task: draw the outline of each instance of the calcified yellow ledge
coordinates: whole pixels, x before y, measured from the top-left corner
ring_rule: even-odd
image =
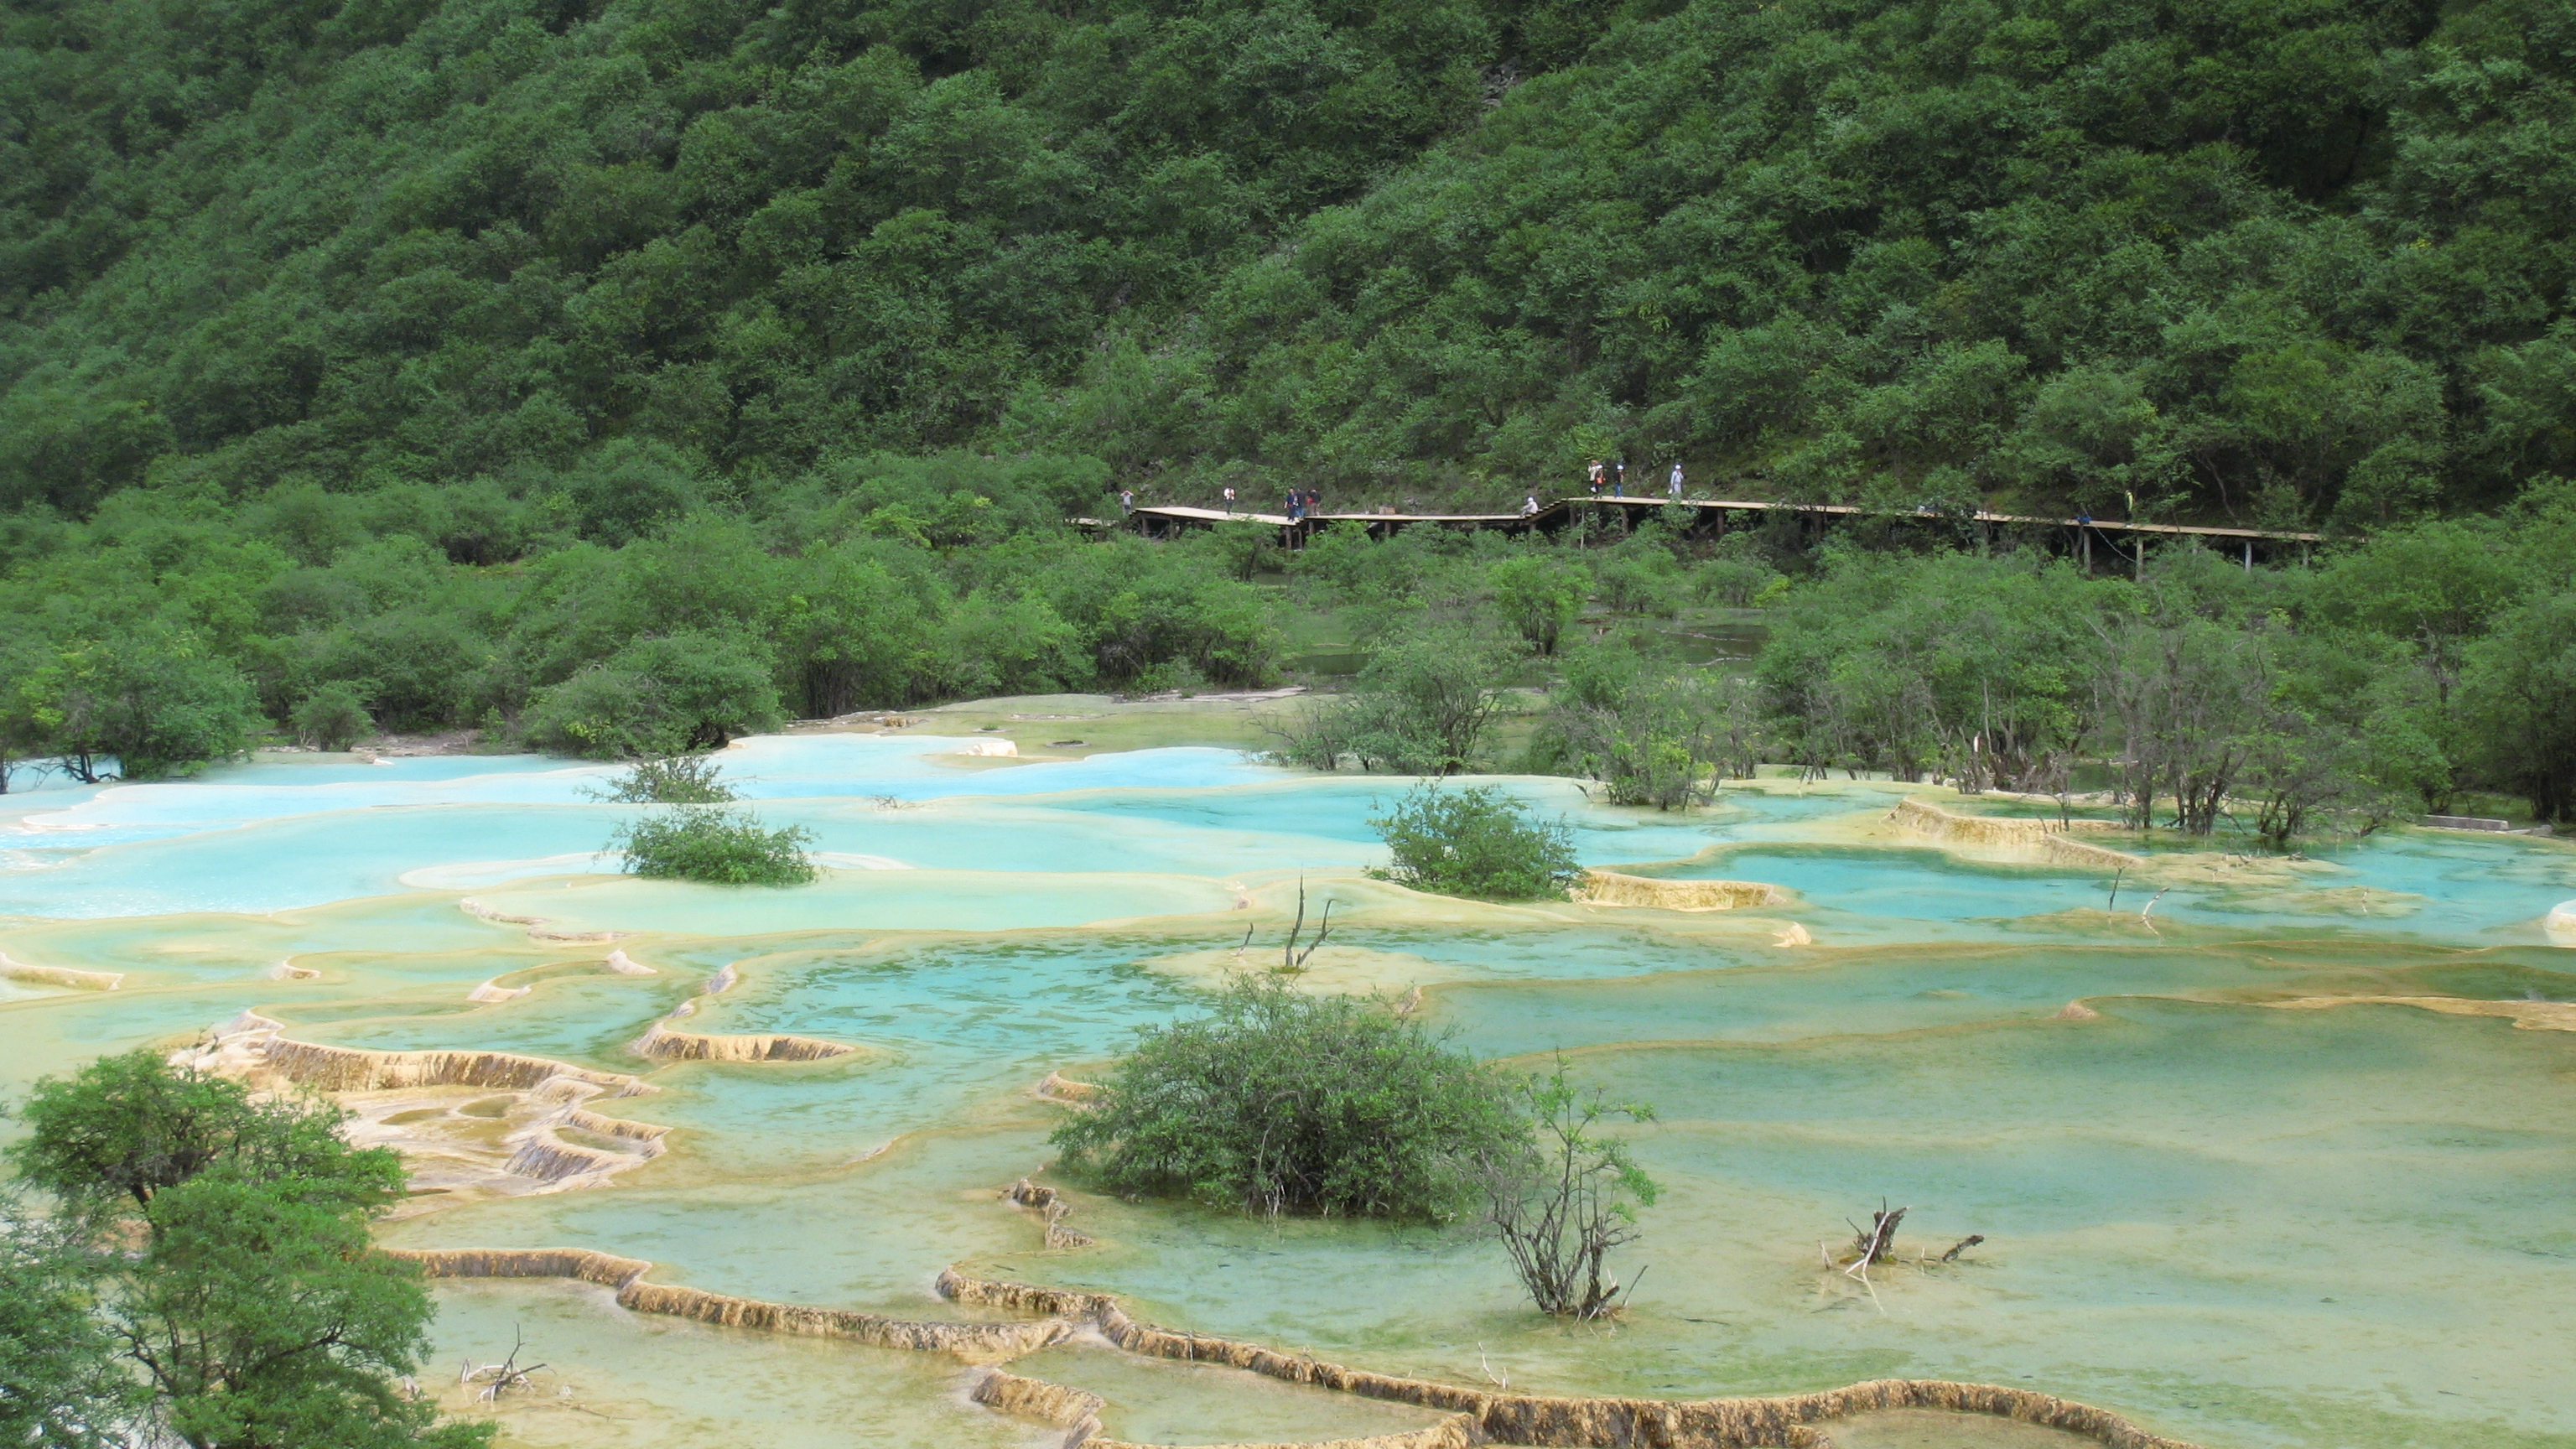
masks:
[[[119,989],[124,974],[28,964],[15,961],[0,952],[0,979],[15,980],[76,990],[113,991]]]
[[[604,1115],[589,1108],[592,1101],[658,1091],[633,1076],[510,1053],[467,1051],[375,1051],[298,1041],[284,1036],[281,1022],[247,1011],[216,1029],[207,1043],[172,1054],[187,1065],[236,1077],[261,1090],[301,1087],[326,1091],[356,1115],[352,1141],[394,1147],[408,1158],[415,1187],[442,1197],[591,1187],[662,1154],[669,1127]],[[566,1138],[564,1128],[592,1137],[592,1143]]]
[[[1093,1331],[1124,1351],[1146,1357],[1225,1366],[1311,1387],[1451,1412],[1452,1418],[1421,1431],[1340,1443],[1387,1449],[1424,1449],[1486,1440],[1543,1449],[1625,1449],[1629,1446],[1688,1449],[1833,1449],[1825,1424],[1860,1412],[1911,1408],[1998,1416],[2087,1436],[2114,1449],[2195,1449],[2187,1443],[2155,1435],[2108,1411],[2015,1387],[1930,1380],[1875,1380],[1821,1393],[1682,1401],[1505,1393],[1371,1372],[1234,1339],[1175,1332],[1133,1318],[1111,1295],[1060,1290],[975,1277],[949,1267],[937,1279],[938,1292],[957,1303],[1039,1315],[1008,1323],[918,1322],[853,1311],[774,1303],[644,1282],[650,1262],[579,1249],[386,1250],[443,1278],[567,1278],[611,1287],[627,1309],[731,1327],[846,1340],[877,1347],[946,1353],[972,1364],[999,1364]],[[1124,1449],[1120,1442],[1099,1437],[1098,1397],[1033,1379],[996,1375],[976,1391],[978,1402],[1068,1428],[1067,1446]]]
[[[860,1048],[819,1039],[783,1034],[703,1034],[675,1031],[657,1022],[647,1033],[632,1044],[632,1050],[647,1059],[729,1062],[795,1062],[825,1060],[857,1054]]]
[[[1600,869],[1583,871],[1572,890],[1572,899],[1586,904],[1643,907],[1695,912],[1791,904],[1796,898],[1794,892],[1767,883],[1720,880],[1669,880],[1628,875]]]
[[[2064,821],[1964,815],[1948,811],[1920,797],[1908,797],[1897,804],[1891,818],[1902,830],[1947,843],[1994,849],[2036,852],[2041,858],[2057,862],[2113,866],[2139,866],[2145,857],[2070,838],[2072,832],[2114,833],[2118,828],[2110,823],[2088,819]]]
[[[2320,1010],[2361,1005],[2390,1005],[2408,1007],[2448,1015],[2487,1017],[2511,1020],[2518,1029],[2576,1032],[2576,1002],[2517,1000],[2499,1000],[2417,995],[2356,995],[2286,999],[2260,1003],[2277,1009]]]

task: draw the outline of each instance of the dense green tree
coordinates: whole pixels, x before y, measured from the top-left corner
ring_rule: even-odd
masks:
[[[315,688],[296,706],[290,721],[299,739],[324,751],[344,751],[356,740],[373,732],[374,722],[358,692],[344,685],[328,684]]]
[[[1882,556],[1840,551],[1829,558],[1823,579],[1791,595],[1776,617],[1774,643],[1763,653],[1758,672],[1778,712],[1790,758],[1812,766],[1884,769],[1904,780],[1935,770],[1969,788],[2047,789],[2088,740],[2092,717],[2091,681],[2103,646],[2089,622],[2120,606],[2122,585],[2085,583],[2072,569],[2026,557],[1997,560],[1964,555]]]
[[[1531,554],[1502,561],[1491,568],[1489,578],[1496,608],[1513,629],[1542,654],[1554,654],[1563,629],[1578,617],[1593,588],[1593,577],[1582,565]]]
[[[285,1181],[258,1181],[225,1164],[157,1194],[149,1208],[150,1245],[139,1260],[123,1267],[115,1312],[117,1333],[156,1395],[158,1417],[192,1449],[476,1449],[490,1442],[497,1425],[439,1421],[435,1404],[399,1393],[394,1380],[420,1367],[433,1310],[414,1264],[372,1249],[364,1216]]]
[[[2576,591],[2534,599],[2501,619],[2491,635],[2471,648],[2464,703],[2472,746],[2488,769],[2526,795],[2534,815],[2559,824],[2576,822]]]
[[[533,697],[526,728],[532,742],[565,753],[606,759],[718,748],[738,735],[776,728],[783,720],[765,649],[749,638],[694,634],[636,638],[604,661]]]
[[[1447,775],[1474,768],[1484,754],[1487,738],[1508,700],[1501,685],[1514,653],[1487,633],[1455,622],[1417,618],[1384,639],[1346,693],[1310,700],[1275,728],[1281,732],[1280,759],[1310,768],[1333,770],[1349,758],[1363,769],[1388,769],[1404,773]]]
[[[76,777],[94,782],[112,759],[123,777],[143,779],[179,772],[244,751],[257,724],[252,690],[239,671],[188,636],[146,629],[97,641],[67,644],[12,683],[18,700],[13,713],[28,721],[44,752],[60,756]]]
[[[1551,700],[1536,756],[1566,771],[1599,781],[1606,803],[1676,809],[1713,800],[1721,777],[1750,777],[1772,744],[1759,687],[1731,669],[1678,667],[1670,661],[1647,657],[1621,643],[1605,643],[1571,653]]]
[[[168,1436],[195,1449],[480,1449],[496,1426],[440,1422],[434,1403],[400,1391],[398,1379],[419,1367],[433,1310],[416,1265],[373,1249],[367,1220],[402,1195],[406,1175],[390,1149],[353,1149],[340,1132],[346,1115],[326,1104],[288,1099],[255,1101],[243,1086],[142,1050],[97,1061],[69,1078],[41,1081],[23,1110],[30,1133],[9,1151],[21,1180],[51,1195],[76,1231],[48,1245],[12,1217],[0,1249],[0,1288],[0,1333],[0,1424],[10,1424],[19,1375],[41,1375],[61,1399],[43,1406],[26,1442],[66,1446]],[[98,1353],[110,1343],[119,1366],[109,1373]]]
[[[148,1049],[98,1059],[70,1077],[41,1080],[20,1112],[29,1131],[7,1154],[22,1179],[87,1220],[143,1215],[160,1194],[220,1165],[246,1183],[281,1184],[337,1210],[369,1210],[398,1199],[404,1179],[399,1162],[389,1149],[352,1149],[339,1131],[345,1115],[325,1105],[293,1100],[258,1101],[237,1081],[181,1066]]]
[[[0,1198],[0,1442],[29,1449],[104,1449],[127,1441],[124,1430],[141,1406],[135,1384],[118,1361],[118,1343],[97,1313],[98,1264],[14,1202]]]

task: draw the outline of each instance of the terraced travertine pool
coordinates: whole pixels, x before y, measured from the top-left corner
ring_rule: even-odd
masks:
[[[179,784],[52,789],[0,798],[0,1096],[108,1050],[214,1042],[229,1070],[325,1062],[371,1136],[409,1149],[422,1192],[380,1235],[404,1250],[572,1248],[650,1262],[651,1285],[930,1325],[1030,1320],[940,1296],[941,1272],[1110,1295],[1134,1319],[1474,1390],[1678,1401],[1804,1393],[1882,1378],[1974,1381],[2076,1400],[2200,1446],[2576,1446],[2576,1033],[2576,942],[2543,923],[2576,889],[2576,852],[2563,843],[2401,830],[2304,861],[2253,860],[2098,833],[2073,838],[2142,857],[2126,867],[1907,817],[1903,798],[1974,817],[1981,805],[1920,786],[1761,780],[1687,816],[1597,808],[1562,780],[1502,781],[1574,825],[1585,862],[1653,879],[1768,882],[1778,903],[1718,911],[1575,903],[1503,908],[1418,896],[1363,876],[1380,853],[1366,820],[1403,782],[1287,774],[1211,748],[968,766],[955,739],[825,734],[741,741],[725,765],[772,821],[810,826],[830,869],[809,889],[731,890],[635,881],[592,853],[628,808],[582,798],[606,768],[519,757],[255,763]],[[1625,1263],[1637,1290],[1616,1328],[1571,1330],[1525,1313],[1500,1252],[1467,1233],[1243,1218],[1096,1197],[1048,1175],[1049,1074],[1075,1079],[1233,971],[1273,960],[1300,884],[1336,921],[1306,987],[1402,995],[1480,1055],[1569,1061],[1661,1113],[1637,1147],[1668,1190]],[[614,1277],[440,1277],[439,1359],[497,1360],[519,1334],[550,1366],[543,1394],[502,1406],[507,1443],[613,1446],[1010,1445],[1061,1441],[1066,1428],[975,1400],[993,1370],[1097,1394],[1105,1434],[1148,1444],[1326,1440],[1439,1430],[1446,1411],[1123,1350],[1093,1330],[1007,1354],[929,1351],[622,1307]],[[2092,1439],[1988,1416],[1911,1408],[1856,1414],[1823,1426],[1846,1449],[2076,1445]],[[1884,1201],[1908,1206],[1908,1248],[1986,1235],[1959,1263],[1859,1284],[1820,1267],[1817,1246]],[[505,1054],[575,1070],[583,1115],[521,1082],[406,1079],[385,1066],[443,1052]],[[1060,1190],[1085,1244],[1049,1247],[1042,1215],[999,1196],[1023,1176]],[[853,1049],[804,1059],[726,1060],[774,1037]]]

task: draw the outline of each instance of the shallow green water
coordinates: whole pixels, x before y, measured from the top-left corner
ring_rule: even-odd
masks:
[[[405,1246],[588,1246],[656,1261],[658,1282],[931,1319],[959,1316],[930,1290],[942,1266],[1119,1292],[1153,1320],[1471,1384],[1671,1397],[1809,1390],[1887,1374],[2019,1383],[2118,1409],[2160,1432],[2214,1446],[2576,1445],[2576,1411],[2559,1392],[2576,1315],[2576,1034],[2384,1004],[2287,1011],[2265,1002],[2347,996],[2576,1001],[2576,959],[2539,922],[2576,891],[2576,852],[2549,843],[2398,832],[2297,868],[2193,875],[2142,917],[2108,910],[2103,872],[1941,851],[1879,831],[1902,786],[1761,784],[1690,817],[1596,809],[1562,781],[1505,782],[1573,825],[1587,862],[1784,886],[1791,904],[1729,912],[1457,905],[1367,882],[1373,814],[1401,782],[1287,776],[1208,749],[970,771],[940,760],[941,741],[843,736],[751,741],[728,760],[773,817],[812,825],[836,867],[810,890],[730,892],[605,876],[589,853],[626,810],[579,798],[596,769],[517,759],[245,766],[200,784],[39,791],[0,821],[0,950],[17,964],[127,973],[114,993],[0,979],[0,1095],[103,1051],[183,1040],[253,1007],[304,1039],[377,1049],[502,1049],[642,1075],[660,1091],[612,1103],[619,1114],[674,1127],[668,1155],[601,1188],[459,1201],[385,1226]],[[1184,1014],[1217,973],[1271,960],[1301,877],[1336,929],[1310,980],[1320,989],[1423,991],[1428,1018],[1478,1053],[1537,1062],[1560,1050],[1590,1077],[1660,1109],[1637,1149],[1668,1190],[1621,1266],[1636,1292],[1616,1330],[1571,1332],[1524,1313],[1500,1254],[1465,1234],[1242,1218],[1072,1194],[1092,1248],[1053,1251],[996,1189],[1045,1167],[1055,1113],[1030,1087],[1113,1056],[1140,1026]],[[972,1374],[943,1359],[636,1318],[579,1284],[441,1284],[440,1358],[498,1359],[516,1323],[556,1369],[546,1396],[503,1413],[511,1440],[531,1445],[1026,1444],[1038,1430],[967,1402]],[[1016,1368],[1103,1394],[1111,1433],[1158,1444],[1382,1433],[1425,1418],[1224,1371],[1134,1360],[1098,1346],[1051,1349]],[[865,1049],[803,1065],[650,1064],[629,1047],[660,1016],[695,1000],[688,1031],[799,1033]],[[1889,1272],[1871,1294],[1817,1266],[1817,1245],[1884,1200],[1908,1206],[1908,1250],[1988,1237],[1952,1267]],[[2046,1449],[2060,1438],[1953,1416],[1895,1415],[1838,1430],[1847,1445]],[[494,977],[534,989],[499,1005],[464,1000]],[[651,976],[604,974],[605,933]]]

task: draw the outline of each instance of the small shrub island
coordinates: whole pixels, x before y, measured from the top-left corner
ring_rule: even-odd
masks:
[[[1388,815],[1370,820],[1392,852],[1392,864],[1370,874],[1422,891],[1494,901],[1562,899],[1579,871],[1567,823],[1544,821],[1493,785],[1448,789],[1429,781],[1402,799]]]
[[[1232,984],[1214,1003],[1211,1016],[1146,1030],[1136,1050],[1110,1071],[1091,1107],[1066,1120],[1054,1134],[1068,1167],[1121,1194],[1182,1197],[1256,1213],[1452,1221],[1474,1206],[1474,1161],[1513,1145],[1521,1131],[1502,1081],[1471,1058],[1430,1038],[1419,1025],[1359,999],[1302,994],[1284,981],[1249,979]]]
[[[1599,1126],[1608,1117],[1652,1118],[1644,1107],[1613,1103],[1574,1083],[1561,1060],[1549,1076],[1523,1077],[1475,1060],[1379,1002],[1303,993],[1283,979],[1238,977],[1217,997],[1208,1016],[1145,1029],[1135,1050],[1105,1073],[1094,1094],[1052,1133],[1066,1172],[1122,1196],[1183,1198],[1253,1214],[1376,1218],[1418,1223],[1477,1222],[1503,1245],[1536,1306],[1557,1316],[1594,1320],[1615,1313],[1623,1300],[1605,1262],[1609,1251],[1635,1239],[1635,1208],[1654,1202],[1657,1186]]]
[[[751,810],[732,806],[738,797],[712,762],[701,755],[643,759],[593,798],[630,803],[665,804],[673,808],[627,821],[611,837],[606,848],[623,852],[624,871],[652,879],[679,879],[719,885],[789,886],[811,883],[819,874],[806,852],[815,837],[803,827],[767,828]]]

